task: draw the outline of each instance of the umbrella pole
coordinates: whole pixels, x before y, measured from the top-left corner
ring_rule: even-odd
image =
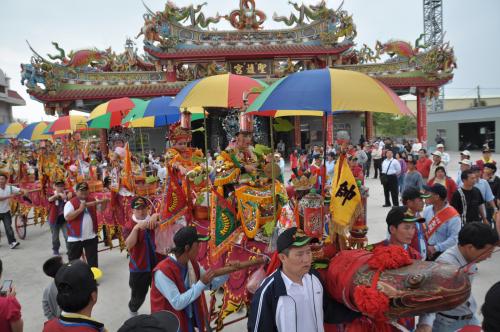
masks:
[[[275,165],[274,158],[274,142],[273,121],[273,117],[270,117],[270,137],[272,154],[271,157],[271,165],[272,185],[271,190],[272,194],[273,204],[273,221],[276,225],[276,201],[275,174],[275,170],[274,163]]]
[[[321,193],[324,200],[325,195],[326,175],[326,158],[327,152],[326,154],[327,148],[326,150],[327,138],[327,117],[326,112],[323,116],[323,124],[322,122],[323,128],[323,167],[321,167],[323,170],[323,175],[321,175]]]
[[[140,139],[142,155],[142,161],[144,164],[145,160],[144,148],[142,132],[142,128],[140,126],[139,131]]]
[[[321,180],[321,194],[323,202],[322,206],[321,207],[321,218],[322,223],[324,221],[325,213],[325,209],[324,202],[326,194],[326,178],[327,174],[326,165],[326,157],[327,151],[326,147],[327,141],[327,134],[328,136],[327,129],[327,113],[325,112],[323,116],[323,166],[321,167],[322,171]]]
[[[207,122],[205,108],[203,108],[203,113],[204,133],[205,157],[206,175],[206,195],[208,207],[209,219],[210,217],[211,209],[210,204],[211,206],[210,197],[210,182],[209,173],[208,152],[208,147],[207,126]]]

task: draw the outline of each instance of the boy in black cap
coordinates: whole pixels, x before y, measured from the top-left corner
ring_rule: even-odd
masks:
[[[414,214],[415,216],[419,217],[424,208],[424,199],[431,196],[422,192],[418,189],[414,187],[411,187],[404,190],[402,194],[402,200],[403,206],[408,207],[410,213]],[[410,246],[418,252],[423,259],[425,259],[427,255],[427,244],[424,229],[420,223],[415,223],[416,231],[414,236],[410,244]]]
[[[401,206],[397,207],[393,207],[389,212],[386,218],[390,238],[372,245],[372,249],[381,246],[395,245],[403,247],[408,253],[411,258],[417,260],[421,259],[420,253],[410,246],[411,243],[416,231],[416,222],[421,223],[425,222],[425,219],[417,217],[414,212],[410,210],[407,206]]]
[[[315,272],[311,271],[312,259],[312,253],[308,243],[312,240],[295,227],[286,230],[278,237],[277,244],[278,255],[281,262],[281,267],[263,281],[253,298],[251,305],[250,316],[248,320],[248,331],[266,332],[271,331],[324,331],[323,322],[323,287]]]
[[[68,239],[67,230],[67,223],[64,217],[64,208],[66,203],[71,197],[71,193],[65,194],[65,182],[62,180],[57,180],[54,185],[54,191],[53,195],[48,198],[49,205],[49,209],[48,222],[49,222],[52,235],[52,245],[53,255],[59,256],[60,241],[59,236],[60,232],[62,232],[66,245],[66,248],[68,248],[67,237]]]
[[[172,313],[168,311],[160,311],[150,315],[139,315],[135,317],[128,319],[120,328],[117,332],[177,332],[179,328],[179,321],[176,316]]]
[[[162,258],[157,254],[155,248],[155,229],[158,225],[159,218],[158,214],[148,215],[148,207],[147,200],[143,197],[138,196],[131,201],[131,206],[133,213],[131,220],[125,225],[124,232],[126,237],[125,244],[129,254],[129,268],[130,272],[129,281],[129,285],[131,289],[131,298],[128,305],[132,316],[137,315],[138,310],[144,302],[147,293],[151,284],[152,272],[156,265]]]
[[[195,326],[200,331],[205,331],[209,318],[205,316],[208,312],[203,292],[208,289],[217,289],[227,280],[227,276],[214,277],[214,270],[204,271],[197,261],[199,249],[199,243],[208,241],[209,237],[198,234],[195,227],[187,226],[180,229],[174,236],[175,247],[169,256],[159,263],[153,271],[154,275],[150,295],[152,313],[167,310],[173,312],[180,321],[180,332],[187,332],[194,331]]]
[[[55,277],[55,283],[58,291],[57,298],[57,302],[63,312],[59,318],[54,318],[46,322],[44,326],[43,332],[62,332],[66,331],[77,332],[102,332],[106,331],[103,324],[92,319],[91,316],[92,310],[97,301],[97,284],[93,274],[89,265],[81,260],[75,260],[64,265],[59,269]]]
[[[43,266],[44,273],[52,279],[49,285],[45,289],[43,293],[42,305],[45,317],[49,320],[55,318],[59,317],[61,313],[61,309],[57,303],[57,290],[56,285],[54,279],[58,271],[63,265],[62,256],[54,256],[46,261]]]

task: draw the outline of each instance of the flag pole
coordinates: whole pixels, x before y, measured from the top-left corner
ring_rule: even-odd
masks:
[[[205,107],[203,107],[203,112],[204,134],[205,156],[206,178],[206,194],[208,210],[209,216],[209,221],[210,219],[211,210],[210,203],[210,180],[209,173],[208,152],[208,146],[207,127],[206,114]]]
[[[275,169],[274,164],[275,166],[274,157],[274,142],[273,121],[273,117],[270,117],[270,137],[272,154],[271,159],[271,165],[272,185],[271,190],[272,194],[273,204],[273,221],[276,225],[276,207],[275,176]]]

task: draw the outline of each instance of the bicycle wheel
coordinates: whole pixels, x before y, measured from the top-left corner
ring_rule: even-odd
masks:
[[[15,223],[16,233],[18,234],[19,238],[24,240],[26,236],[27,218],[27,216],[23,214],[16,214],[15,219]]]

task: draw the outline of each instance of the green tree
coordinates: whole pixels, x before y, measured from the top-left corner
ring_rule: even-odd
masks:
[[[375,132],[376,136],[394,136],[399,137],[404,136],[408,136],[412,137],[416,136],[416,118],[413,116],[406,116],[396,115],[385,113],[374,113],[374,122]]]

